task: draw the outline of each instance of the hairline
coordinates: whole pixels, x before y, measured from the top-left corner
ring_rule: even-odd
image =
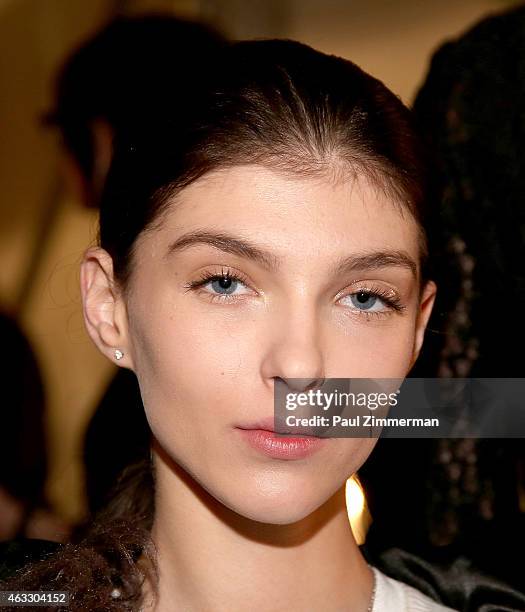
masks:
[[[166,214],[176,204],[178,197],[186,188],[200,180],[233,168],[249,166],[266,168],[290,177],[302,177],[306,179],[328,179],[335,185],[350,179],[358,183],[364,180],[368,186],[373,187],[393,205],[401,215],[408,212],[415,222],[418,232],[417,240],[419,248],[419,272],[418,277],[420,294],[423,290],[425,280],[423,270],[428,254],[427,240],[423,228],[414,214],[415,204],[411,203],[407,190],[403,187],[399,171],[389,167],[375,156],[368,160],[368,156],[355,157],[350,161],[342,155],[333,156],[331,162],[322,163],[311,160],[310,164],[289,163],[293,156],[274,156],[268,154],[260,156],[257,162],[250,161],[240,162],[239,160],[217,164],[178,182],[174,181],[156,190],[152,197],[159,205],[155,216],[136,238],[130,250],[129,259],[129,272],[126,276],[124,284],[129,284],[136,259],[136,249],[141,237],[158,230],[163,223]],[[126,286],[122,287],[120,281],[118,283],[126,294]]]

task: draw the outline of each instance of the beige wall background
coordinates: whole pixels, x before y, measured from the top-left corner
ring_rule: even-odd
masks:
[[[347,57],[383,81],[409,104],[423,80],[433,51],[447,39],[453,38],[487,14],[504,10],[516,2],[501,0],[177,0],[166,1],[50,0],[0,0],[0,191],[1,197],[0,218],[0,305],[19,319],[35,350],[45,380],[48,408],[47,422],[51,468],[46,490],[58,514],[73,522],[82,516],[84,506],[80,453],[84,428],[114,368],[93,347],[83,327],[78,286],[78,266],[83,250],[96,240],[96,216],[80,207],[60,179],[60,151],[57,137],[39,124],[39,116],[51,105],[53,76],[65,57],[82,41],[119,11],[132,14],[161,11],[208,21],[233,38],[284,37],[298,39],[324,51]]]

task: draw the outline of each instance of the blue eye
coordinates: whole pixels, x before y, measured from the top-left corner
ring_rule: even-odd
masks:
[[[352,310],[357,311],[366,315],[371,314],[377,315],[386,314],[390,311],[394,311],[401,312],[405,307],[401,303],[398,297],[391,291],[387,291],[381,288],[362,289],[346,295],[341,301],[344,305],[348,306]]]
[[[226,300],[231,297],[233,299],[250,292],[246,282],[242,277],[226,271],[220,274],[205,272],[200,279],[190,282],[184,286],[190,290],[200,290],[211,298],[218,300]]]
[[[378,297],[376,295],[363,291],[359,291],[359,292],[352,294],[349,296],[353,305],[357,308],[361,310],[368,310],[372,308],[376,303],[378,301]]]
[[[226,276],[210,281],[211,288],[219,294],[224,295],[229,295],[233,293],[239,284],[239,281],[231,277]]]

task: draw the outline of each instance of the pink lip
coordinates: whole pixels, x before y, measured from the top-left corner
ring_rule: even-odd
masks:
[[[267,418],[247,426],[237,428],[243,438],[254,448],[272,458],[289,460],[300,459],[311,455],[327,443],[328,439],[313,436],[287,435],[283,428],[277,427],[277,434],[274,429],[274,418]]]
[[[292,430],[290,427],[286,427],[285,423],[274,419],[274,417],[265,417],[247,424],[239,425],[238,428],[245,430],[264,430],[268,432],[275,432],[281,434],[288,434],[292,433],[302,435],[308,435],[308,430],[300,431],[298,427],[296,427]]]

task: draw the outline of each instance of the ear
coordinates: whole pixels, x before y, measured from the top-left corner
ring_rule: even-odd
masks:
[[[122,292],[114,278],[112,259],[108,252],[101,248],[96,247],[89,249],[85,252],[81,263],[80,274],[80,281],[85,324],[89,335],[100,351],[113,362],[130,369],[134,370],[128,327],[127,311],[125,302]],[[123,353],[123,357],[117,361],[115,355],[117,349]]]
[[[427,281],[423,289],[420,300],[419,312],[418,312],[416,324],[416,332],[414,341],[413,354],[410,368],[414,365],[419,355],[423,343],[425,331],[428,322],[433,308],[437,291],[437,285],[432,281]]]

